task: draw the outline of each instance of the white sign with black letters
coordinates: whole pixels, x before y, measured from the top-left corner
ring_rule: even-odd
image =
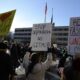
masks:
[[[31,46],[33,51],[47,51],[47,48],[50,47],[51,47],[51,40],[52,28],[52,24],[48,23],[43,23],[45,24],[33,24],[32,32],[31,37],[31,41],[30,46]]]

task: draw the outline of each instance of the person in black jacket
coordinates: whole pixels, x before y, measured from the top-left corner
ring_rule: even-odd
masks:
[[[7,45],[1,42],[0,43],[0,80],[12,80],[14,76],[14,72],[15,73],[13,69],[13,67],[11,61],[10,55],[9,55],[6,53]]]
[[[60,77],[63,73],[64,75],[64,69],[66,64],[66,60],[69,56],[71,59],[72,60],[73,60],[73,56],[67,53],[67,52],[64,48],[62,51],[62,56],[59,61],[58,67],[59,71],[59,73]]]
[[[16,69],[16,67],[17,67],[21,64],[18,62],[19,56],[18,54],[20,54],[20,52],[16,43],[13,43],[11,49],[10,48],[11,55],[11,59],[14,69]]]
[[[70,65],[65,68],[64,69],[64,77],[65,75],[64,80],[80,80],[80,53],[76,53],[74,56],[73,60],[72,61],[71,65]]]

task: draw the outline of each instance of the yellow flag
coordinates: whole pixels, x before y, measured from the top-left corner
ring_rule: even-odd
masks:
[[[14,17],[16,10],[14,10],[0,14],[0,36],[4,36],[8,34],[9,31]]]

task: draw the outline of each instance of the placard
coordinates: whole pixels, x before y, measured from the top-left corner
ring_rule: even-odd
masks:
[[[0,36],[4,36],[8,34],[9,31],[14,17],[16,10],[11,10],[13,11],[10,11],[3,13],[0,14]]]
[[[80,17],[72,17],[70,20],[69,34],[68,39],[68,53],[72,55],[74,55],[78,53],[80,53]]]
[[[47,51],[48,47],[51,47],[51,40],[52,28],[52,24],[50,23],[44,23],[42,24],[33,24],[32,32],[31,37],[31,41],[30,45],[31,45],[33,51]]]

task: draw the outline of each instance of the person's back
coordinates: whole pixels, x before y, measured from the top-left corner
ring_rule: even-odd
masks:
[[[80,80],[80,58],[75,58],[72,62],[72,64],[65,68],[64,69],[65,80]]]
[[[10,65],[10,59],[9,55],[4,53],[0,53],[0,80],[9,80],[9,75],[11,72],[11,65],[10,67],[11,63]]]
[[[52,62],[52,54],[50,52],[47,57],[47,60],[44,62],[39,62],[36,64],[35,65],[30,73],[28,73],[27,78],[27,80],[38,80],[36,79],[40,80],[44,80],[45,76],[45,72],[50,66]],[[29,67],[30,67],[30,66],[29,65]]]
[[[10,74],[11,76],[11,78],[14,73],[13,68],[11,62],[10,56],[7,54],[6,54],[5,50],[6,52],[6,45],[2,43],[0,43],[0,80],[10,80],[9,77]]]
[[[43,68],[41,63],[39,63],[35,65],[32,71],[28,76],[27,79],[30,80],[38,80],[36,79],[40,80],[43,80],[45,75],[44,76],[45,70],[44,68]]]
[[[20,65],[18,61],[18,53],[17,44],[12,44],[11,51],[10,49],[11,53],[11,60],[13,64],[14,68],[14,69]]]

